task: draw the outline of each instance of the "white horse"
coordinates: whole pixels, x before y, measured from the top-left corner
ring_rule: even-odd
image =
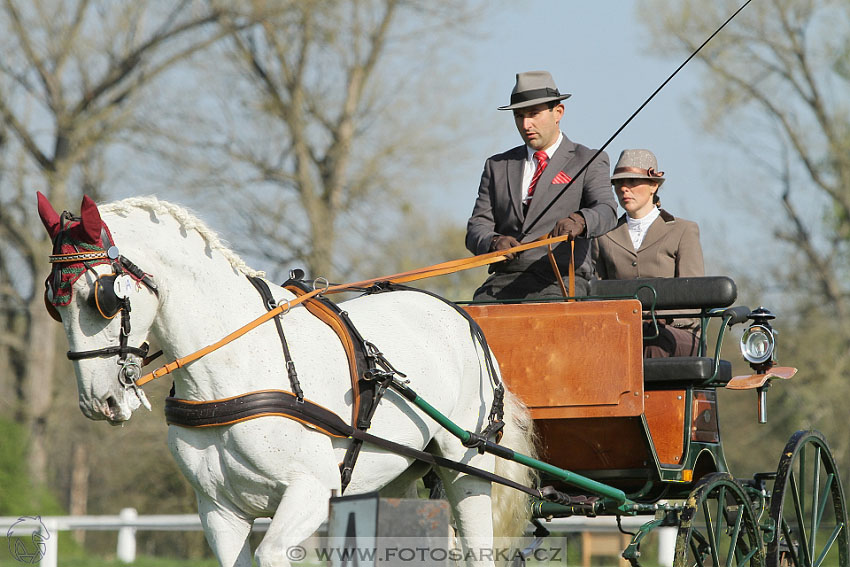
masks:
[[[289,418],[268,416],[216,428],[169,427],[169,449],[197,494],[199,514],[210,546],[223,567],[252,565],[248,538],[254,518],[271,517],[272,522],[254,557],[261,567],[288,565],[285,548],[310,536],[327,519],[330,493],[340,489],[339,466],[350,440],[331,437]],[[183,208],[154,198],[133,198],[97,207],[85,197],[76,234],[93,248],[106,245],[99,239],[101,219],[121,253],[153,278],[159,295],[141,285],[125,286],[131,310],[128,346],[137,347],[150,338],[160,345],[169,361],[210,344],[266,312],[259,295],[245,276],[253,273],[212,231]],[[471,336],[468,322],[443,301],[415,291],[395,291],[360,297],[341,304],[365,339],[375,344],[421,397],[465,430],[479,432],[485,426],[493,397],[493,382],[484,365],[482,346]],[[271,321],[222,348],[172,373],[177,398],[201,401],[216,400],[265,389],[289,390],[280,339]],[[349,420],[352,398],[348,361],[337,335],[299,304],[281,318],[305,397]],[[466,548],[488,548],[494,536],[518,535],[527,522],[526,494],[495,485],[492,504],[490,483],[477,477],[438,467],[462,545]],[[529,486],[533,474],[521,465],[469,449],[391,389],[380,402],[368,433],[499,474]],[[74,360],[81,410],[88,418],[125,422],[141,404],[148,405],[140,388],[120,383],[116,355]],[[72,352],[96,350],[119,344],[121,316],[106,320],[92,304],[97,276],[113,272],[108,262],[88,268],[71,286],[72,297],[58,309]],[[402,496],[429,469],[414,460],[364,444],[345,495],[381,490],[387,496]],[[506,393],[503,445],[525,454],[533,455],[532,424],[526,409],[512,394]],[[43,222],[53,236],[62,221],[42,195],[38,203]],[[292,293],[271,285],[277,299],[292,299]]]

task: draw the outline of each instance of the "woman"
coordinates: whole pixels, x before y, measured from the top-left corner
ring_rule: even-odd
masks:
[[[596,239],[593,250],[596,273],[600,279],[625,279],[659,277],[704,276],[703,256],[699,240],[699,230],[696,223],[676,218],[661,208],[658,192],[665,179],[663,172],[658,171],[656,158],[651,151],[642,148],[622,151],[611,178],[618,201],[625,212],[614,229]],[[693,356],[697,354],[699,321],[694,319],[660,320],[658,338],[645,340],[644,357]],[[656,334],[650,322],[644,325],[644,336]]]

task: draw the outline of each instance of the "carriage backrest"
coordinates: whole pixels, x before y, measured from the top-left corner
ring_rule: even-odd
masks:
[[[594,280],[590,282],[590,296],[599,297],[635,297],[640,300],[644,309],[650,309],[655,301],[655,309],[677,310],[684,309],[720,308],[730,306],[737,298],[737,289],[733,280],[725,276],[708,276],[704,277],[658,278],[644,278],[625,280]]]

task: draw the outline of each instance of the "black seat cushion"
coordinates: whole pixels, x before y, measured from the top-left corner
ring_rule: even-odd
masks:
[[[644,309],[650,309],[654,298],[656,309],[688,309],[717,308],[730,306],[736,300],[737,290],[734,281],[725,276],[707,276],[703,277],[659,278],[648,278],[624,280],[591,280],[589,296],[606,297],[637,297],[641,302]]]
[[[709,357],[672,357],[668,358],[652,358],[644,360],[644,385],[646,390],[678,389],[693,386],[700,386],[713,375],[714,367],[714,359]],[[718,375],[712,384],[722,386],[729,382],[732,377],[731,363],[720,359],[719,364]]]

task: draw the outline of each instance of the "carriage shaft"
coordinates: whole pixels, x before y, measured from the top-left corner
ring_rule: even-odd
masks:
[[[575,487],[612,500],[620,507],[626,507],[632,503],[626,496],[623,491],[572,472],[552,465],[514,451],[463,429],[423,399],[414,390],[394,379],[391,383],[393,388],[460,440],[463,444],[495,455],[501,458],[509,459],[542,472]]]

